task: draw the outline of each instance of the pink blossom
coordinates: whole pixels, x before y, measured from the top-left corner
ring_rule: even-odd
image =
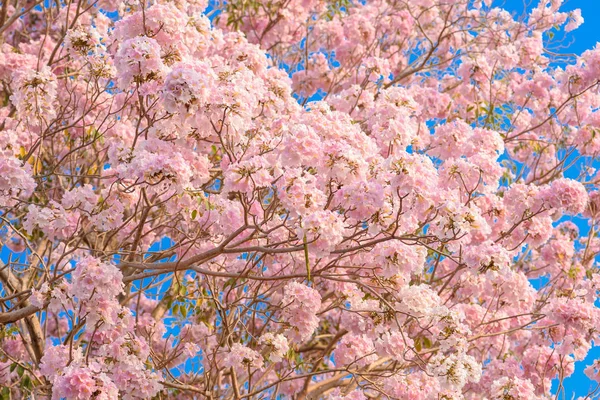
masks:
[[[581,10],[580,9],[576,9],[569,13],[569,21],[565,27],[565,31],[568,32],[572,31],[576,29],[583,24],[584,20],[581,14]]]
[[[580,183],[571,179],[563,178],[555,181],[550,185],[541,190],[540,194],[539,194],[546,204],[553,208],[564,209],[567,214],[574,215],[581,213],[584,211],[588,201],[588,195],[584,186]]]
[[[27,164],[23,166],[17,159],[2,152],[0,155],[0,198],[7,203],[11,202],[11,197],[19,197],[28,198],[32,194],[36,187],[36,183],[32,176],[32,170],[31,166]]]
[[[64,371],[64,375],[59,375],[54,379],[52,399],[68,398],[80,400],[84,400],[91,399],[93,394],[99,389],[93,373],[89,369],[77,367],[67,367]]]
[[[269,360],[272,362],[280,362],[285,357],[289,350],[289,346],[287,338],[281,334],[274,335],[274,334],[269,332],[262,335],[259,342],[269,347],[270,351],[269,356]]]
[[[291,282],[285,286],[282,302],[283,307],[282,316],[291,326],[290,330],[291,338],[299,341],[303,341],[309,338],[317,327],[319,322],[316,314],[319,310],[321,306],[321,296],[318,291],[313,288],[307,286],[296,282]]]
[[[132,83],[143,84],[151,80],[160,79],[163,71],[163,65],[160,54],[161,49],[159,44],[154,39],[141,36],[125,40],[120,46],[115,58],[115,63],[119,76],[119,84],[124,89],[128,88]]]
[[[225,367],[242,368],[250,367],[256,369],[262,368],[263,364],[263,359],[261,355],[255,351],[239,343],[233,344],[229,353],[224,357],[223,362]]]
[[[62,345],[49,347],[41,361],[40,368],[40,372],[45,376],[51,379],[56,376],[58,372],[62,371],[66,366],[66,364],[69,358],[69,350],[66,346]],[[76,351],[75,356],[76,359],[82,355]]]
[[[493,382],[490,391],[493,399],[503,399],[509,396],[516,400],[536,399],[539,398],[535,393],[535,388],[529,380],[524,380],[517,378],[513,378],[503,377]]]
[[[597,359],[594,363],[586,367],[584,371],[586,376],[590,379],[595,381],[599,381],[600,379],[600,370],[598,362],[598,360]]]
[[[118,268],[112,264],[102,262],[95,258],[89,256],[80,260],[77,264],[74,274],[74,280],[77,284],[73,286],[73,294],[82,300],[86,300],[94,296],[105,298],[109,298],[116,297],[122,290],[122,275]]]
[[[10,99],[17,110],[28,123],[36,126],[49,124],[55,115],[54,103],[57,95],[57,85],[55,77],[50,68],[46,66],[39,71],[28,69],[17,71],[12,84],[14,92]]]
[[[343,223],[335,213],[328,211],[322,210],[310,214],[303,219],[302,227],[298,229],[298,235],[302,237],[306,235],[307,241],[311,242],[314,241],[308,248],[318,256],[327,254],[334,250],[337,244],[342,241]]]
[[[375,348],[372,340],[368,339],[367,335],[361,335],[357,336],[353,335],[345,335],[335,349],[334,354],[336,365],[352,365],[355,369],[369,364],[377,359],[377,355],[375,353]]]

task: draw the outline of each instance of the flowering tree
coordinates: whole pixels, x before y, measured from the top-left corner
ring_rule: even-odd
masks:
[[[263,399],[540,399],[550,397],[552,380],[563,381],[599,338],[600,313],[595,304],[600,284],[596,255],[600,252],[600,194],[593,162],[600,150],[600,48],[578,55],[561,55],[561,42],[583,21],[579,11],[561,12],[561,0],[543,1],[517,17],[487,1],[459,0],[273,0],[236,0],[208,5],[204,0],[114,1],[0,0],[0,241],[0,394],[2,398],[103,399]],[[585,369],[590,378],[600,382],[600,361]]]

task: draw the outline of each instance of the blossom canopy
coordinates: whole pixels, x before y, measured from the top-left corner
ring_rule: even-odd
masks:
[[[70,1],[0,0],[0,394],[2,398],[93,399],[446,399],[544,399],[556,396],[551,386],[571,375],[600,337],[599,289],[600,176],[596,170],[600,146],[600,46],[578,55],[562,54],[561,42],[584,21],[579,10],[563,12],[562,0],[540,0],[523,15],[513,15],[491,0],[336,0],[232,0]],[[589,378],[600,383],[600,360],[584,369]]]

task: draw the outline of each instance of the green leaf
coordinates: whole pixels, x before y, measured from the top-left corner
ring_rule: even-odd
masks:
[[[191,214],[192,221],[193,220],[195,220],[197,216],[198,213],[197,210],[193,210]]]
[[[423,337],[423,347],[427,349],[432,347],[432,343],[430,339],[426,337]]]
[[[1,399],[4,400],[10,400],[11,397],[10,390],[8,387],[4,387],[0,393]]]
[[[306,234],[304,234],[303,241],[304,250],[305,264],[306,269],[307,273],[307,281],[310,282],[312,281],[311,277],[311,273],[309,260],[309,256],[307,240]]]
[[[416,352],[421,352],[422,348],[421,339],[422,339],[421,337],[417,337],[418,338],[415,338],[414,343],[415,349],[418,351]]]
[[[223,286],[223,289],[227,288],[229,286],[233,287],[235,284],[236,280],[235,278],[231,278],[227,280]]]
[[[31,379],[29,375],[25,375],[21,384],[21,387],[28,389],[32,389],[33,386],[32,383]]]
[[[20,379],[22,377],[24,372],[24,368],[20,365],[18,365],[17,368],[17,373]]]
[[[593,277],[592,272],[591,270],[587,270],[586,272],[586,276],[588,279],[592,279]]]

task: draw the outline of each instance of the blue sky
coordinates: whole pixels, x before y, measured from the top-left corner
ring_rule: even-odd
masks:
[[[563,2],[562,11],[570,11],[578,8],[582,10],[582,15],[585,21],[581,27],[567,35],[567,43],[570,43],[568,50],[570,52],[580,54],[584,51],[595,47],[596,43],[600,41],[600,31],[599,27],[600,21],[600,0],[567,0]],[[524,7],[524,3],[528,5],[528,10],[537,3],[537,0],[505,0],[503,7],[501,3],[494,3],[512,12],[522,13]]]
[[[566,35],[566,40],[564,44],[568,46],[565,52],[580,54],[586,50],[594,48],[600,40],[600,32],[599,28],[600,20],[600,0],[565,0],[560,11],[568,11],[580,8],[585,21],[583,25],[576,30]],[[493,4],[503,8],[518,15],[522,14],[525,7],[529,10],[537,4],[538,0],[507,0],[498,2],[496,0]]]
[[[600,0],[572,0],[565,2],[565,9],[570,10],[578,8],[582,9],[582,14],[585,20],[584,24],[580,28],[570,34],[572,35],[573,41],[569,48],[570,51],[578,54],[588,49],[594,48],[599,40],[600,42],[600,31],[598,28],[600,21]]]

